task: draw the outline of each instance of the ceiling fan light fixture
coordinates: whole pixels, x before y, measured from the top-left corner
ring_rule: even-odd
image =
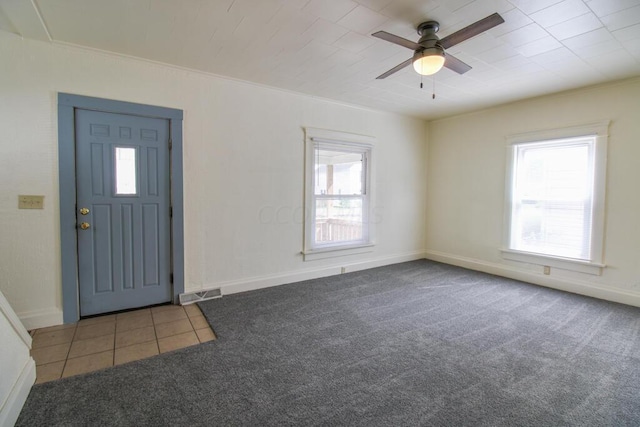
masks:
[[[426,76],[432,75],[441,70],[445,62],[445,56],[443,50],[436,48],[430,48],[414,54],[413,61],[413,67],[417,73]]]

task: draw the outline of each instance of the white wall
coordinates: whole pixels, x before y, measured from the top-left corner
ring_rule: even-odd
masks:
[[[430,258],[576,292],[640,306],[640,171],[640,78],[534,99],[432,122],[429,127],[429,144],[427,215],[427,254]],[[610,119],[607,174],[605,260],[607,265],[601,276],[569,272],[552,268],[551,276],[543,276],[541,267],[503,260],[498,249],[502,248],[506,158],[506,137],[511,134],[596,122]]]
[[[31,338],[2,293],[0,292],[0,365],[1,369],[0,382],[0,426],[9,426],[14,424],[36,378],[35,363],[30,356]]]
[[[362,263],[360,267],[394,262],[419,257],[424,249],[426,128],[424,121],[350,106],[138,60],[76,48],[20,39],[12,34],[0,32],[0,236],[0,287],[28,328],[61,323],[61,303],[57,146],[57,92],[63,92],[184,109],[185,236],[186,291],[225,285],[231,291],[339,272],[339,266]],[[376,136],[377,169],[374,182],[380,222],[377,226],[377,245],[372,253],[345,258],[306,262],[302,261],[303,226],[298,212],[303,204],[304,125]],[[44,211],[17,209],[17,194],[45,194]]]

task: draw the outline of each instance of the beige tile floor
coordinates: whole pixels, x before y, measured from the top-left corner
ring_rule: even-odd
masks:
[[[33,339],[31,354],[36,363],[36,384],[84,373],[141,359],[215,339],[215,335],[197,305],[178,306],[173,304],[96,317],[81,320],[77,323],[62,325],[30,331]]]

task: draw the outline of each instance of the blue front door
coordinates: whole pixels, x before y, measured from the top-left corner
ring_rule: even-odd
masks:
[[[170,213],[169,120],[76,109],[75,116],[76,152],[78,272],[81,316],[110,312],[171,301]]]

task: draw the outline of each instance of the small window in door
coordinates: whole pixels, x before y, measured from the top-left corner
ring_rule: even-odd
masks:
[[[114,157],[115,169],[115,191],[116,195],[137,195],[137,149],[130,147],[115,147]]]

